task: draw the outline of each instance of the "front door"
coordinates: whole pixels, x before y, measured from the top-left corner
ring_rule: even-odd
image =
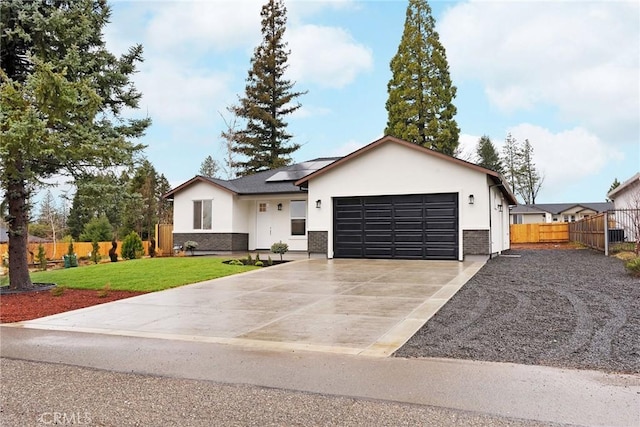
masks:
[[[271,235],[272,233],[271,214],[270,210],[272,206],[267,202],[257,202],[256,241],[256,249],[269,249],[273,243]]]

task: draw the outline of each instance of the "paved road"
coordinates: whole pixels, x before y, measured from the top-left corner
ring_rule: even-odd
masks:
[[[230,385],[201,381],[117,373],[62,365],[2,359],[2,409],[0,423],[4,426],[49,426],[57,419],[62,424],[97,426],[289,426],[335,425],[348,426],[500,426],[533,427],[547,425],[542,423],[447,409],[380,401],[298,392],[244,385]]]
[[[352,355],[257,350],[219,344],[1,327],[2,340],[1,357],[37,361],[35,365],[5,359],[2,367],[3,425],[15,425],[15,417],[37,426],[37,417],[46,412],[86,412],[101,425],[209,425],[213,423],[235,425],[518,425],[515,419],[527,420],[519,425],[541,425],[640,426],[640,377],[499,363],[427,359],[372,358]],[[23,397],[28,402],[23,406],[15,396]]]

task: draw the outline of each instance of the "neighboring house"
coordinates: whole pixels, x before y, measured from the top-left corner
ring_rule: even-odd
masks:
[[[561,222],[574,222],[588,217],[614,208],[613,203],[607,202],[596,202],[592,203],[560,203],[519,205],[512,208],[510,214],[510,224],[516,224],[544,223]]]
[[[4,226],[0,226],[0,243],[8,243],[8,231]],[[28,242],[29,244],[34,243],[39,243],[50,242],[50,240],[43,238],[38,237],[36,236],[28,235]]]
[[[323,158],[227,181],[197,176],[167,193],[165,197],[174,201],[174,242],[179,244],[191,239],[199,243],[198,249],[212,251],[244,251],[270,248],[273,243],[281,241],[288,244],[291,250],[325,254],[329,258],[390,258],[463,260],[465,255],[498,253],[509,248],[509,206],[518,203],[504,180],[498,173],[393,137],[386,136],[342,158]]]
[[[608,193],[607,197],[612,200],[615,207],[615,209],[640,209],[640,171],[634,175],[634,176],[617,187]]]

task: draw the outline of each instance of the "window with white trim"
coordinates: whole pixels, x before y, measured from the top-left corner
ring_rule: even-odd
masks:
[[[306,235],[306,213],[307,201],[291,201],[290,204],[291,226],[291,236],[302,236]]]
[[[212,229],[212,200],[193,200],[193,230],[208,230]]]

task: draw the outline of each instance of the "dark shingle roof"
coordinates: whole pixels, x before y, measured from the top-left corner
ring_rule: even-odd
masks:
[[[260,172],[250,175],[229,180],[199,176],[176,188],[167,193],[165,196],[171,198],[175,192],[183,188],[194,180],[204,180],[237,194],[244,195],[270,194],[294,193],[307,191],[293,184],[299,179],[341,158],[339,157],[323,157],[271,170]]]
[[[4,226],[0,226],[0,243],[7,243],[8,241],[8,231]],[[50,240],[30,235],[28,235],[28,243],[38,243],[49,242]]]
[[[597,212],[603,212],[609,210],[614,209],[613,203],[607,202],[589,202],[587,203],[553,203],[539,204],[519,205],[511,210],[511,213],[538,213],[547,212],[555,215],[568,210],[577,206],[587,209],[593,210]]]

